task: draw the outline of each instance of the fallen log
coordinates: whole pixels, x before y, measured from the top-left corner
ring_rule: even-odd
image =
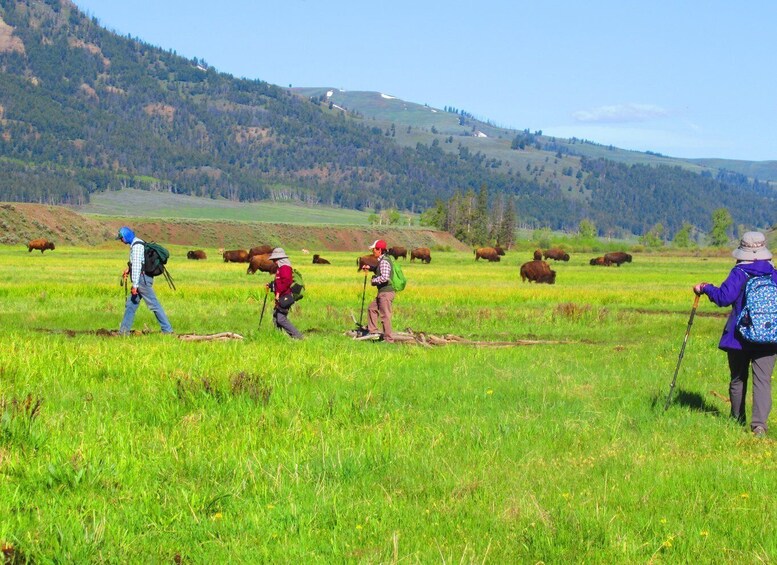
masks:
[[[239,334],[231,332],[222,332],[220,333],[203,335],[193,334],[184,334],[178,335],[178,339],[185,341],[224,341],[232,339],[243,340],[243,336]]]
[[[573,342],[560,340],[531,340],[523,339],[511,341],[493,341],[471,340],[451,334],[447,334],[443,336],[438,336],[421,332],[417,332],[408,328],[403,332],[393,332],[394,341],[400,343],[414,343],[425,347],[442,346],[451,344],[470,345],[480,347],[506,347],[540,345],[550,345],[567,344]],[[351,330],[344,333],[355,339],[365,339],[357,330]]]

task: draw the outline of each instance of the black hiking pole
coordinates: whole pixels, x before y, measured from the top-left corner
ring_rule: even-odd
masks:
[[[259,329],[260,329],[264,314],[267,300],[267,297],[269,293],[269,288],[266,288],[266,291],[265,296],[263,301],[263,305],[261,311],[259,323]]]
[[[363,292],[362,296],[361,305],[361,309],[359,321],[357,330],[364,331],[364,328],[362,324],[366,289],[367,276],[367,272],[365,270],[364,277]]]
[[[667,410],[670,404],[672,393],[674,389],[681,362],[682,361],[686,345],[690,332],[699,302],[700,295],[696,295],[691,312],[687,328],[679,355],[673,379],[671,383],[670,390],[665,403],[665,411]]]

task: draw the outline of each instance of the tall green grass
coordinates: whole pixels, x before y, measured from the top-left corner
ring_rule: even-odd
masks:
[[[299,224],[368,225],[369,212],[364,212],[327,206],[284,202],[271,202],[247,203],[174,194],[133,189],[126,189],[119,191],[111,191],[92,194],[88,204],[79,208],[79,212],[90,214],[168,218],[227,220]]]
[[[728,405],[710,391],[727,395],[726,355],[716,349],[724,312],[705,302],[700,306],[678,379],[675,401],[667,412],[662,409],[690,312],[694,282],[722,280],[732,263],[728,259],[642,256],[619,268],[592,268],[581,254],[557,265],[557,285],[521,284],[517,267],[528,258],[509,253],[498,265],[473,261],[471,254],[435,253],[431,265],[405,264],[409,286],[395,301],[394,328],[457,335],[480,341],[543,340],[548,344],[512,347],[424,346],[355,342],[342,334],[359,316],[364,278],[354,267],[355,254],[330,254],[331,266],[310,265],[309,256],[291,255],[309,287],[305,299],[293,308],[290,318],[307,336],[296,343],[270,328],[268,307],[262,329],[257,327],[266,275],[245,275],[245,265],[185,261],[185,249],[174,248],[169,266],[179,288],[175,293],[157,281],[158,294],[178,334],[232,331],[244,335],[243,341],[187,342],[160,335],[154,317],[141,305],[134,327],[152,332],[124,339],[93,334],[94,330],[118,328],[125,292],[118,284],[128,250],[117,243],[116,249],[64,249],[42,255],[0,247],[0,538],[21,560],[80,562],[234,561],[329,562],[445,561],[468,562],[772,562],[777,557],[774,442],[756,440],[728,419]]]

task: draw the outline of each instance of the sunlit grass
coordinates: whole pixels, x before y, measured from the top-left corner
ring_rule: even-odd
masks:
[[[270,329],[269,306],[261,329],[257,327],[267,275],[245,275],[245,265],[186,261],[184,248],[174,248],[170,268],[179,290],[172,292],[158,279],[157,292],[178,334],[233,331],[246,337],[240,342],[186,342],[160,335],[153,316],[141,306],[134,326],[153,333],[121,340],[88,332],[119,327],[125,292],[118,284],[128,250],[119,245],[97,249],[67,249],[42,256],[0,247],[0,468],[0,541],[30,560],[152,562],[180,559],[193,562],[489,561],[494,562],[769,562],[777,559],[777,542],[772,534],[777,458],[772,440],[756,441],[727,418],[728,405],[709,391],[727,396],[726,356],[716,348],[725,312],[703,301],[693,328],[670,411],[662,411],[693,301],[691,286],[701,280],[720,282],[732,264],[728,259],[640,256],[621,268],[592,268],[581,254],[551,267],[558,271],[556,286],[521,283],[517,267],[526,259],[510,253],[500,264],[475,263],[470,253],[435,253],[431,265],[404,264],[410,284],[395,302],[395,327],[497,342],[530,338],[554,343],[518,347],[424,346],[357,343],[342,335],[359,316],[364,278],[354,265],[356,253],[328,254],[332,266],[313,266],[308,255],[291,254],[307,283],[307,296],[290,314],[307,339],[299,344]],[[42,402],[32,418],[26,399]]]

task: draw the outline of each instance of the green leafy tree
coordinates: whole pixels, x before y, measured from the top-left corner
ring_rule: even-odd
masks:
[[[680,248],[687,248],[691,246],[691,234],[693,227],[693,225],[687,222],[684,222],[679,230],[675,234],[673,241],[673,246]]]
[[[719,208],[714,210],[712,216],[712,227],[709,236],[710,244],[715,247],[721,247],[727,245],[730,239],[729,231],[733,223],[732,216],[726,208]]]
[[[578,232],[580,237],[586,239],[594,239],[597,234],[597,230],[596,226],[594,222],[586,218],[586,219],[581,220],[578,226]]]
[[[640,238],[640,242],[647,247],[654,248],[662,247],[664,245],[663,238],[664,229],[663,224],[659,223],[655,225],[646,233]]]
[[[401,221],[401,215],[396,209],[392,209],[387,212],[388,217],[388,221],[389,225],[398,225]]]

